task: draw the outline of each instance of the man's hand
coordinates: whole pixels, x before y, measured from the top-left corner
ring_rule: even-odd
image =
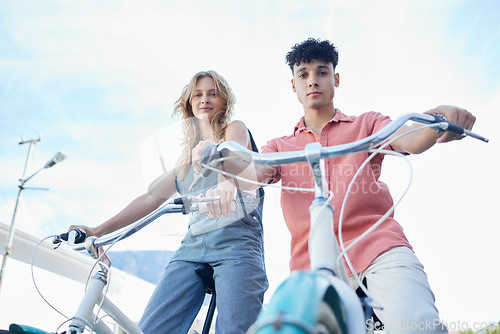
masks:
[[[460,126],[467,130],[471,130],[475,122],[476,117],[466,110],[455,106],[446,105],[442,105],[430,110],[429,110],[424,113],[429,114],[438,114],[443,116],[450,122]],[[455,140],[459,140],[464,137],[447,131],[442,134],[436,141],[436,143],[443,143]]]
[[[192,163],[195,174],[199,174],[203,169],[204,168],[200,166],[200,161],[203,153],[206,148],[210,146],[215,144],[213,141],[209,140],[201,140],[197,145],[192,151]]]
[[[443,143],[461,139],[464,137],[448,131],[442,132],[438,132],[433,129],[424,129],[424,130],[411,133],[394,141],[391,145],[394,150],[402,153],[419,154],[425,151],[437,143]],[[433,115],[437,114],[445,117],[450,122],[462,127],[467,130],[471,130],[476,119],[473,115],[466,110],[455,106],[447,105],[442,105],[427,111],[424,113]],[[394,133],[390,138],[398,137],[406,132],[422,127],[420,123],[415,123],[410,126],[404,126]]]

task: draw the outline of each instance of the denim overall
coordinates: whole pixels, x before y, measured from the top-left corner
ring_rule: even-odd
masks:
[[[245,333],[255,320],[262,307],[263,297],[268,285],[265,269],[263,243],[262,212],[263,190],[259,189],[256,193],[258,202],[241,192],[236,196],[240,210],[244,209],[243,217],[222,227],[200,234],[192,232],[192,226],[203,222],[208,216],[192,216],[187,233],[180,246],[168,265],[150,300],[138,325],[145,334],[171,333],[183,334],[187,333],[199,311],[204,299],[206,288],[202,280],[195,272],[196,265],[207,262],[214,270],[217,311],[216,334],[227,334]],[[194,179],[192,166],[185,179],[177,182],[178,192],[183,196],[189,193],[189,188]],[[217,173],[213,173],[200,183],[196,190],[213,188],[217,185]],[[253,205],[247,203],[258,203]]]

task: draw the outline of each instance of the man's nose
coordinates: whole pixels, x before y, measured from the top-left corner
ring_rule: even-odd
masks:
[[[318,86],[318,82],[315,77],[312,77],[311,75],[308,87],[316,87]]]

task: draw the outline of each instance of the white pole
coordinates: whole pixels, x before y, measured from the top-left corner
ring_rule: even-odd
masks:
[[[2,260],[2,264],[0,268],[0,289],[2,285],[3,276],[6,264],[7,258],[12,252],[12,247],[15,230],[15,219],[24,188],[24,185],[27,180],[25,179],[25,175],[31,156],[32,150],[34,145],[41,140],[40,136],[38,139],[24,140],[23,138],[19,145],[28,143],[30,144],[23,172],[22,177],[20,181],[19,189],[13,214],[10,227],[9,232],[8,238],[5,246],[3,259]]]

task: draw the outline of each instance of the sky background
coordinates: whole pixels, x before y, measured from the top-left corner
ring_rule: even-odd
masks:
[[[68,1],[64,0],[28,1],[2,0],[0,10],[0,221],[9,225],[29,145],[17,145],[21,139],[42,138],[34,148],[27,175],[31,175],[59,150],[69,155],[64,162],[35,176],[27,186],[48,187],[50,191],[26,190],[16,221],[18,228],[41,237],[64,231],[71,224],[98,225],[143,192],[159,167],[155,150],[158,146],[169,162],[177,160],[179,120],[171,117],[174,102],[194,73],[213,68],[226,78],[237,96],[235,119],[245,121],[259,146],[276,137],[290,133],[303,112],[290,86],[291,73],[283,58],[292,45],[309,37],[328,39],[338,45],[340,82],[334,104],[346,114],[356,115],[373,110],[395,117],[407,112],[422,112],[441,104],[453,104],[469,109],[477,118],[474,131],[491,139],[488,145],[470,138],[437,146],[422,155],[410,157],[414,170],[411,191],[396,210],[396,216],[425,267],[443,320],[450,324],[500,321],[498,278],[500,274],[498,237],[500,230],[497,209],[500,185],[497,170],[499,148],[497,124],[500,120],[500,2],[493,0],[468,0],[280,1],[196,1]],[[279,207],[279,190],[268,188],[264,214],[266,258],[270,287],[266,300],[288,273],[289,237]],[[186,228],[186,217],[165,217],[123,245],[122,249],[175,249]],[[382,176],[397,197],[408,182],[408,169],[403,161],[387,157]]]

